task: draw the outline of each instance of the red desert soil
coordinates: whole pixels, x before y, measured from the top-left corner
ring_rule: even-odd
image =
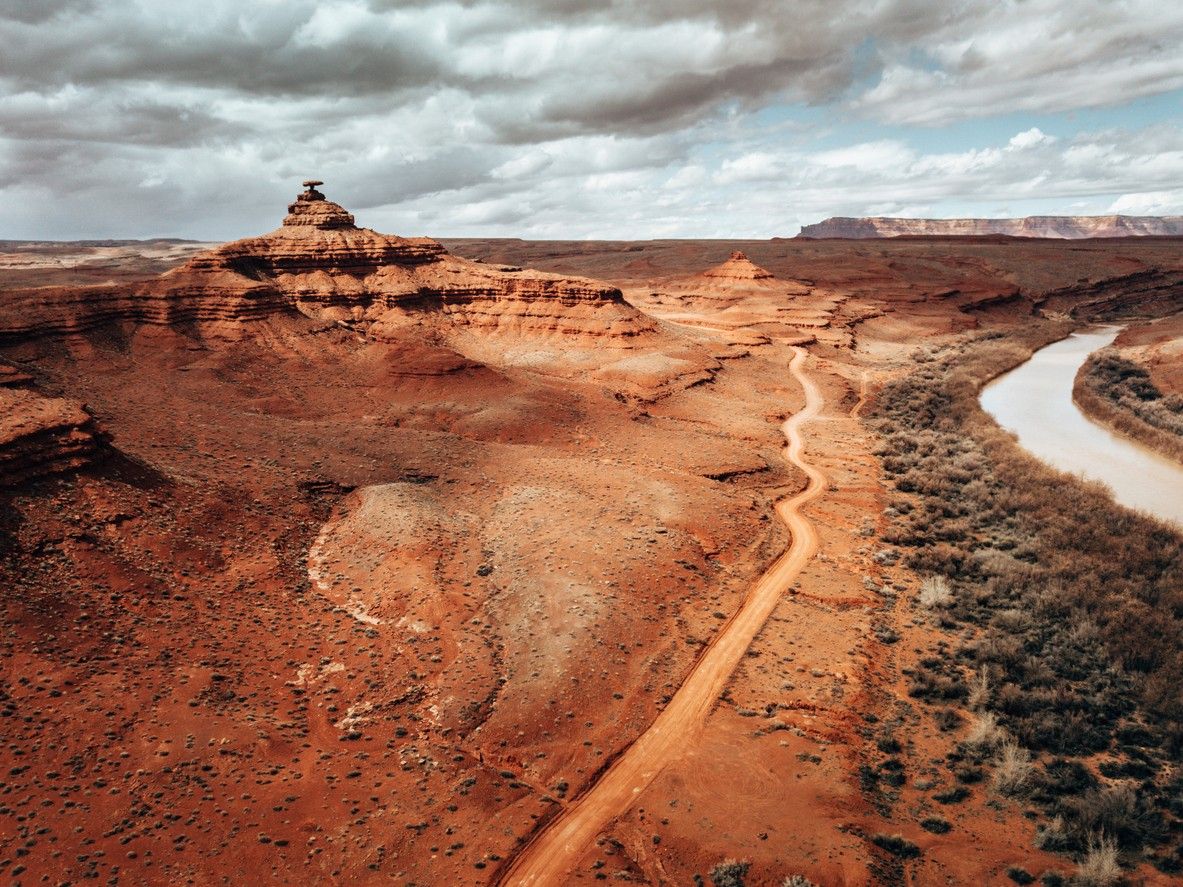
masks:
[[[858,409],[882,380],[909,367],[913,347],[986,325],[1005,331],[1028,321],[1035,304],[1057,312],[1133,292],[1144,305],[1168,300],[1183,269],[1178,241],[997,242],[985,240],[555,243],[405,240],[362,229],[319,194],[299,199],[278,232],[161,262],[69,278],[69,267],[0,269],[0,389],[37,408],[37,434],[86,434],[93,451],[47,460],[38,480],[15,472],[0,479],[0,724],[0,877],[11,883],[228,884],[247,878],[277,883],[487,885],[544,863],[538,883],[623,882],[685,885],[727,856],[752,860],[748,884],[773,884],[798,871],[821,885],[1001,883],[1008,865],[1068,871],[1067,860],[1034,850],[1023,806],[978,788],[952,808],[931,800],[948,773],[932,764],[953,746],[907,695],[905,674],[935,631],[910,605],[919,579],[881,554],[886,488]],[[875,739],[893,725],[908,778],[891,799],[860,786],[859,769],[885,763]],[[876,833],[901,833],[923,849],[904,863],[870,843]],[[703,274],[739,250],[761,273]],[[937,813],[953,826],[940,836],[918,826]],[[68,248],[8,246],[27,257]],[[799,444],[785,463],[782,425]],[[2,441],[17,439],[7,410]]]
[[[801,425],[816,416],[823,404],[818,388],[801,369],[807,353],[798,347],[789,369],[805,391],[805,407],[788,418],[783,427],[788,442],[785,459],[808,475],[809,483],[803,491],[776,504],[777,512],[789,529],[792,542],[753,586],[733,615],[722,625],[657,718],[598,778],[589,790],[557,816],[555,821],[516,857],[503,880],[522,885],[561,883],[605,826],[628,810],[637,795],[645,791],[666,765],[677,758],[685,745],[694,743],[706,717],[737,666],[783,594],[818,548],[817,533],[800,509],[821,494],[825,487],[825,476],[802,459]]]

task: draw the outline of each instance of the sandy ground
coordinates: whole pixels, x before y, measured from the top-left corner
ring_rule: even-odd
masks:
[[[908,366],[912,349],[974,327],[1022,324],[1043,294],[1077,282],[1177,262],[1177,243],[1007,244],[970,242],[550,244],[451,242],[458,254],[608,279],[711,368],[645,393],[606,376],[540,374],[519,359],[499,364],[495,338],[453,361],[410,343],[380,345],[284,316],[256,324],[234,341],[194,328],[112,327],[77,337],[16,343],[0,354],[45,394],[85,402],[110,440],[111,455],[87,471],[5,493],[0,518],[0,713],[5,719],[0,798],[0,874],[13,883],[226,884],[248,873],[271,883],[521,884],[513,866],[543,860],[539,884],[608,879],[685,885],[728,856],[753,862],[748,884],[774,884],[797,872],[822,885],[1005,883],[1007,865],[1068,871],[1068,862],[1036,851],[1021,803],[998,801],[979,785],[951,806],[933,800],[950,776],[938,763],[956,742],[907,698],[905,673],[934,634],[911,604],[918,581],[883,551],[885,487],[858,409],[882,380]],[[776,275],[773,281],[722,282],[697,276],[738,248]],[[807,490],[806,462],[826,477],[825,490],[783,526],[774,508]],[[662,716],[674,719],[674,754],[648,753],[639,741]],[[903,834],[923,849],[919,859],[900,861],[869,842],[879,834]],[[710,681],[683,717],[677,690],[703,661]],[[788,363],[800,346],[820,412],[814,417]],[[579,840],[557,840],[565,861],[539,851],[562,822],[580,824]],[[805,452],[796,469],[782,457],[784,421],[799,431]],[[613,773],[630,773],[626,793],[601,804]],[[936,815],[952,826],[938,836],[918,824]]]

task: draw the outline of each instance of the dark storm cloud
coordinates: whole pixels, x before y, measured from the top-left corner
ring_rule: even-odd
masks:
[[[28,95],[0,100],[0,130],[6,138],[25,142],[48,141],[102,142],[158,146],[179,146],[209,143],[213,140],[227,141],[248,136],[252,130],[246,125],[223,120],[206,108],[193,105],[177,105],[146,98],[111,102],[100,96],[81,94],[50,104],[38,96]]]
[[[97,0],[34,0],[0,0],[0,18],[27,23],[37,23],[44,22],[66,11],[86,11],[93,8]]]
[[[254,17],[212,13],[208,18],[175,17],[166,3],[155,4],[151,13],[111,1],[99,9],[74,6],[49,22],[0,21],[0,40],[7,49],[0,61],[0,75],[11,79],[18,88],[44,90],[68,84],[121,86],[130,83],[158,83],[229,90],[246,94],[280,95],[349,94],[402,90],[446,79],[446,70],[413,29],[359,27],[340,34],[330,42],[318,43],[314,27],[315,8],[306,4],[287,5]]]

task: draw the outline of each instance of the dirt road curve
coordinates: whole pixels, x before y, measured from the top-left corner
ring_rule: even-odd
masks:
[[[790,585],[818,549],[818,536],[812,524],[800,513],[803,506],[824,492],[826,481],[821,471],[802,460],[801,425],[818,415],[824,401],[818,389],[802,368],[807,356],[805,351],[797,347],[789,369],[806,393],[806,407],[786,421],[782,427],[788,441],[785,458],[806,473],[810,481],[803,492],[777,503],[776,510],[791,532],[791,544],[754,585],[738,611],[727,621],[700,657],[690,674],[649,728],[615,760],[596,783],[575,800],[532,839],[513,860],[497,883],[509,887],[546,887],[570,883],[568,874],[597,836],[615,818],[624,813],[667,764],[691,744],[742,657]]]

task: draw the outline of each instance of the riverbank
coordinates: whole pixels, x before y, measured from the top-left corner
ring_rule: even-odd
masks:
[[[1105,484],[1118,504],[1156,516],[1183,528],[1183,467],[1091,420],[1073,400],[1072,392],[1078,369],[1093,353],[1108,346],[1120,332],[1115,326],[1075,331],[1063,339],[1038,349],[1028,360],[984,386],[980,398],[982,408],[1027,451],[1055,469]]]
[[[1172,426],[1183,428],[1183,411],[1174,411],[1167,407],[1168,400],[1152,381],[1148,372],[1136,363],[1123,357],[1117,349],[1110,347],[1091,356],[1077,372],[1072,392],[1073,401],[1092,419],[1110,429],[1179,463],[1183,463],[1183,434]]]
[[[1041,812],[1038,847],[1071,855],[1082,867],[1098,866],[1117,853],[1131,867],[1149,861],[1165,872],[1179,872],[1183,859],[1174,831],[1181,824],[1168,805],[1180,787],[1173,773],[1183,740],[1181,731],[1183,666],[1177,654],[1183,604],[1178,578],[1183,571],[1183,545],[1170,527],[1116,505],[1103,487],[1058,472],[1024,451],[979,405],[978,393],[985,383],[1023,362],[1039,347],[1064,336],[1065,324],[1038,324],[1002,339],[988,333],[928,356],[914,372],[883,387],[867,417],[884,439],[879,451],[886,474],[899,494],[890,503],[891,528],[885,540],[900,548],[909,567],[929,577],[933,591],[917,607],[936,622],[938,639],[910,676],[910,695],[926,704],[928,715],[952,731],[967,723],[957,755],[943,762],[952,775],[977,773],[999,804],[1028,804]]]

